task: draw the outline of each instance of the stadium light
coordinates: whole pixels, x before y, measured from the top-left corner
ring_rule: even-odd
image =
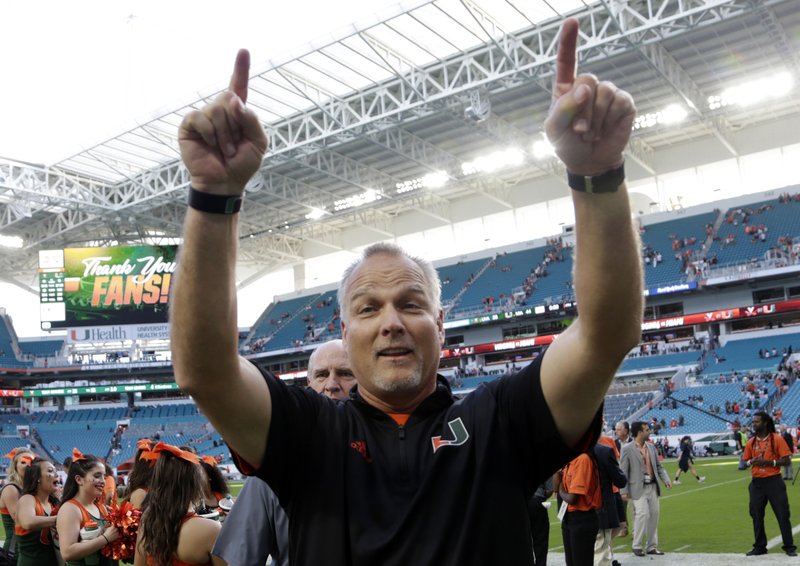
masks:
[[[17,249],[21,249],[23,247],[24,243],[22,238],[17,236],[10,236],[0,235],[0,246],[5,247]]]
[[[778,98],[789,93],[794,86],[791,74],[787,70],[771,76],[749,81],[725,90],[719,95],[708,96],[708,106],[710,110],[716,110],[730,105],[749,106],[771,98]]]
[[[336,200],[334,203],[334,211],[337,212],[371,203],[382,198],[380,192],[373,189],[368,189],[362,193],[342,199]]]
[[[419,177],[405,181],[396,184],[396,193],[401,194],[416,190],[423,188],[438,188],[445,185],[449,179],[449,177],[445,171],[436,171],[435,172]]]
[[[325,209],[316,208],[312,208],[311,212],[307,213],[304,217],[308,220],[316,220],[320,218],[326,214]]]
[[[688,110],[684,106],[677,104],[671,104],[660,110],[655,112],[642,114],[637,116],[634,122],[633,129],[635,130],[653,127],[659,124],[668,125],[675,124],[683,121],[688,114]]]
[[[536,159],[543,159],[553,157],[555,156],[555,149],[546,137],[542,135],[542,139],[538,140],[533,143],[532,148],[533,154]]]
[[[490,154],[462,164],[462,172],[465,176],[483,172],[492,172],[505,167],[512,167],[521,165],[524,160],[524,155],[522,151],[516,148],[509,148],[504,150],[498,151]]]

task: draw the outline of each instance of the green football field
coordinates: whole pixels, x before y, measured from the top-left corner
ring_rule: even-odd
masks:
[[[710,553],[744,553],[751,549],[753,541],[753,531],[748,504],[749,470],[738,471],[738,457],[695,459],[695,467],[701,476],[706,476],[705,483],[698,483],[691,474],[681,474],[680,483],[669,490],[662,488],[660,521],[658,531],[659,547],[663,552]],[[552,503],[549,512],[551,520],[550,549],[557,552],[563,551],[560,524],[557,520],[555,499],[551,498]],[[792,527],[800,526],[800,479],[794,487],[790,481],[786,482],[792,514]],[[768,540],[778,537],[776,547],[780,549],[780,534],[773,514],[768,504],[765,523]],[[631,550],[631,534],[626,537],[614,539],[614,549],[624,555]],[[677,470],[677,459],[663,461],[664,467],[673,479]],[[800,458],[795,458],[794,467],[796,471],[800,468]],[[628,508],[628,520],[632,520],[632,507]]]
[[[745,553],[752,547],[753,537],[752,523],[748,509],[748,486],[750,479],[750,470],[738,471],[738,457],[700,458],[694,462],[699,475],[707,476],[705,483],[698,483],[692,475],[682,474],[680,479],[682,483],[669,490],[662,490],[659,530],[659,548],[665,552],[706,553]],[[557,520],[555,498],[551,498],[549,513],[551,521],[550,549],[555,552],[563,551],[560,524]],[[792,526],[800,526],[800,479],[795,486],[786,481],[792,515]],[[768,540],[779,538],[780,534],[771,508],[767,506],[765,522]],[[614,539],[614,550],[623,555],[631,551],[631,534],[626,537]],[[663,461],[665,468],[673,479],[677,469],[677,459]],[[234,497],[241,490],[241,482],[232,482],[229,486]],[[794,459],[795,470],[800,472],[800,456]],[[632,506],[627,513],[632,520]],[[781,544],[779,539],[776,546],[779,550]]]

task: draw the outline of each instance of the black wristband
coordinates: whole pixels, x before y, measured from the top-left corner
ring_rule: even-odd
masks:
[[[242,195],[219,195],[202,192],[197,190],[190,186],[188,198],[188,206],[197,210],[204,212],[219,214],[234,214],[239,212],[241,208],[243,199]]]
[[[616,192],[625,180],[624,162],[620,166],[595,176],[587,176],[579,175],[568,172],[568,184],[571,189],[581,192],[592,193],[609,193]]]

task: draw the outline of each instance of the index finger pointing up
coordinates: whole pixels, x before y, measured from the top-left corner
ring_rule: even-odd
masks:
[[[576,62],[577,42],[579,26],[578,21],[572,17],[564,21],[560,32],[559,45],[557,55],[555,81],[553,93],[553,98],[558,98],[570,89],[574,82],[576,75]]]
[[[237,54],[233,72],[230,83],[229,89],[240,98],[243,103],[247,100],[250,63],[250,55],[248,49],[240,49]]]

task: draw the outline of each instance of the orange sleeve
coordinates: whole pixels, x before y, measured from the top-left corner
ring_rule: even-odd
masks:
[[[586,454],[582,454],[570,463],[569,469],[566,483],[568,487],[567,492],[572,494],[587,495],[589,490],[593,471],[590,457]]]

